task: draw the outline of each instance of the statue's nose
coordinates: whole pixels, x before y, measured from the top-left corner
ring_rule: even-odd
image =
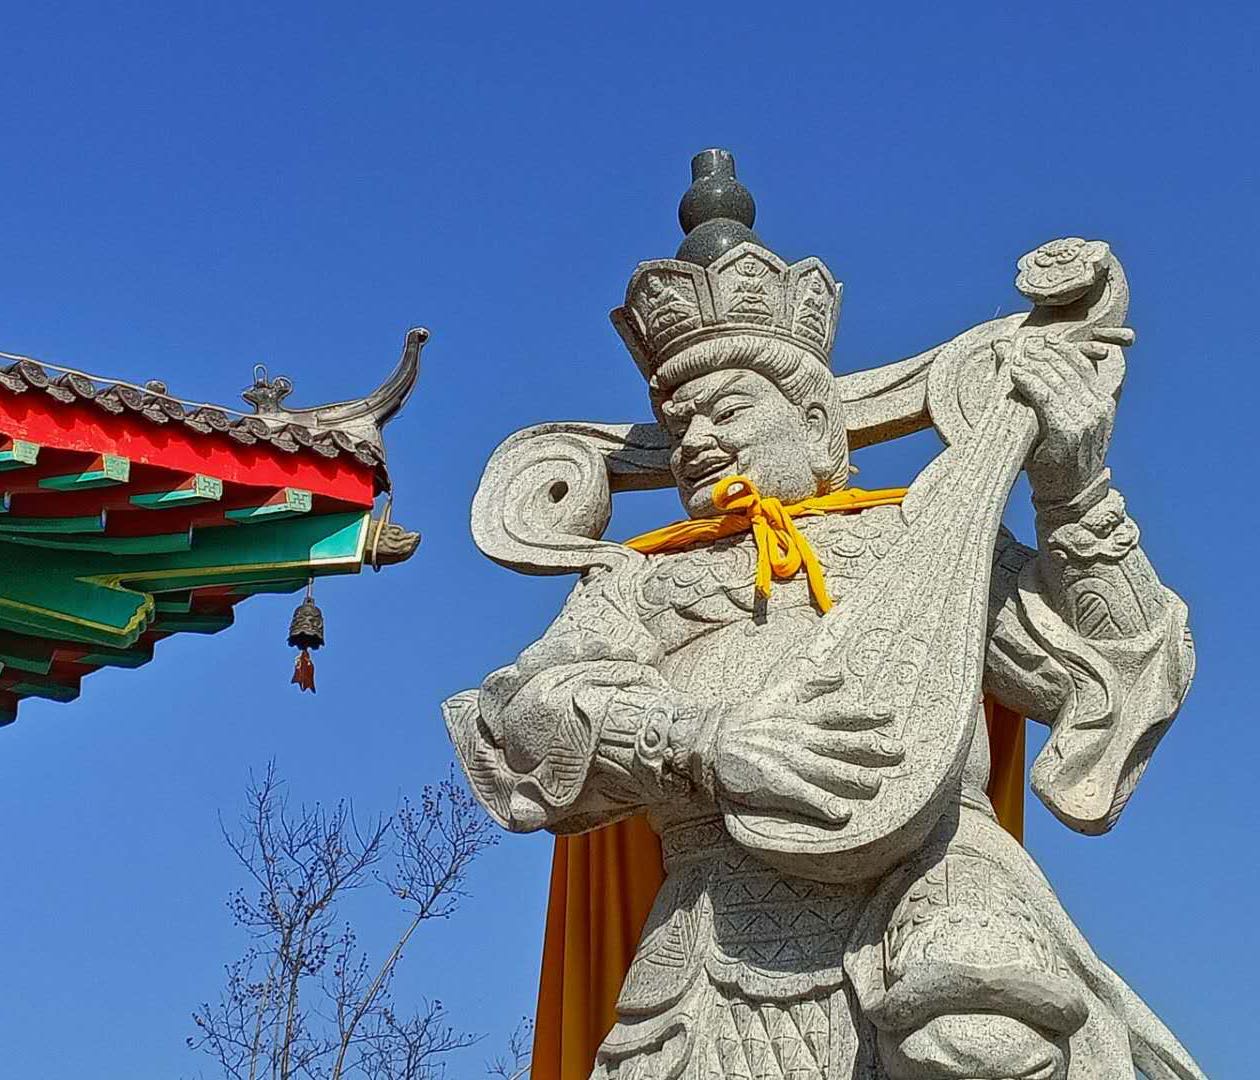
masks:
[[[711,423],[708,418],[700,414],[695,414],[690,420],[682,438],[681,445],[684,456],[693,457],[712,447],[715,442],[715,434]]]

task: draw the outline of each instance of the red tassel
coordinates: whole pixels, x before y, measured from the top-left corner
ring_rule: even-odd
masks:
[[[300,690],[305,691],[316,692],[315,679],[315,669],[308,650],[303,648],[296,660],[291,683],[298,685]]]

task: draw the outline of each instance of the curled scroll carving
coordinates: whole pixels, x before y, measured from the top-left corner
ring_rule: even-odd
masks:
[[[969,434],[989,401],[998,371],[995,343],[1033,335],[1078,337],[1096,327],[1121,327],[1128,307],[1129,289],[1122,265],[1103,241],[1086,242],[1071,238],[1047,243],[1020,259],[1017,286],[1036,305],[1031,312],[1023,312],[977,325],[938,348],[926,373],[927,409],[934,427],[949,446],[957,443]],[[1123,349],[1113,345],[1098,365],[1102,387],[1117,397],[1126,371]],[[1054,286],[1029,272],[1029,266],[1039,269],[1034,260],[1044,257],[1052,265]],[[1065,257],[1074,253],[1075,263]]]
[[[512,435],[498,447],[488,463],[472,505],[472,533],[479,548],[494,561],[520,572],[541,575],[585,572],[596,567],[608,568],[641,556],[622,545],[601,540],[611,516],[611,491],[663,486],[668,480],[667,460],[663,460],[664,439],[654,425],[604,425],[585,423],[552,423],[525,429]]]

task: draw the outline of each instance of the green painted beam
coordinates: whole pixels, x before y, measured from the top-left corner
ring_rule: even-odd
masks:
[[[245,528],[223,527],[198,529],[192,550],[153,558],[149,567],[126,572],[121,578],[126,587],[150,592],[221,585],[245,585],[272,583],[293,578],[359,572],[367,530],[368,514],[362,512],[327,515],[306,515]]]
[[[239,597],[247,597],[259,594],[289,594],[304,588],[308,581],[307,577],[274,581],[265,581],[254,584],[244,584],[235,586],[230,589],[231,595]]]
[[[24,440],[12,439],[0,450],[0,471],[7,471],[34,465],[37,461],[40,448],[38,444]]]
[[[312,507],[312,497],[310,491],[294,488],[285,488],[265,504],[227,510],[224,515],[228,520],[242,524],[269,523],[285,517],[309,513]]]
[[[100,456],[91,468],[80,472],[42,478],[39,482],[40,488],[58,491],[73,491],[91,489],[126,483],[130,476],[130,463],[128,459],[120,456],[106,454]]]
[[[69,623],[64,615],[56,612],[32,614],[24,610],[11,608],[4,597],[0,595],[0,630],[34,637],[53,638],[86,647],[91,646],[110,647],[121,640],[128,645],[140,634],[122,634],[112,629],[108,632],[93,627],[85,628],[75,623]]]
[[[186,551],[192,547],[192,529],[180,533],[158,534],[139,536],[41,535],[23,535],[15,532],[4,537],[5,542],[58,550],[92,552],[117,555],[152,555]],[[0,520],[0,531],[4,524]]]
[[[28,637],[10,633],[1,633],[0,638],[0,662],[6,668],[38,674],[45,675],[50,671],[54,658],[54,647],[44,639]]]
[[[131,496],[129,502],[135,506],[147,509],[157,509],[175,508],[215,501],[222,497],[223,484],[220,479],[200,474],[196,474],[180,487],[164,491],[139,493]]]
[[[99,667],[137,668],[151,661],[153,657],[153,648],[134,648],[132,649],[99,649],[86,652],[74,662]]]
[[[103,512],[95,515],[76,517],[23,517],[7,514],[0,519],[0,533],[72,534],[79,533],[104,533],[105,517]]]
[[[36,677],[31,679],[11,678],[6,679],[6,689],[20,696],[40,698],[60,702],[68,702],[76,699],[80,693],[79,681],[67,682]]]
[[[129,649],[153,625],[155,600],[148,593],[167,593],[205,587],[300,586],[306,577],[358,572],[367,531],[367,512],[331,514],[307,514],[242,528],[224,526],[196,529],[194,546],[183,550],[121,556],[102,551],[58,550],[11,542],[13,535],[0,532],[0,630],[98,647]],[[163,612],[161,632],[213,632],[230,624],[229,616]],[[13,528],[0,517],[0,530]]]
[[[176,592],[155,594],[155,611],[161,614],[186,614],[191,611],[192,603],[192,596],[190,591]]]
[[[164,633],[200,633],[209,634],[218,632],[232,625],[235,619],[231,611],[222,613],[174,613],[160,614],[152,624],[152,630]]]
[[[153,615],[152,597],[111,584],[86,579],[92,566],[117,566],[121,557],[105,554],[52,550],[11,543],[0,543],[0,628],[22,634],[118,647],[130,647],[146,628]],[[9,523],[0,520],[0,529],[10,528]]]
[[[0,594],[0,629],[30,636],[61,639],[86,645],[98,645],[110,647],[130,647],[149,626],[153,617],[149,597],[120,590],[99,590],[76,597],[52,598],[60,602],[55,606],[39,608]],[[100,596],[102,592],[113,593],[113,596]]]

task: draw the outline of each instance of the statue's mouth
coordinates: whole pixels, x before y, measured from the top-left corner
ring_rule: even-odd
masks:
[[[683,470],[683,478],[688,487],[695,490],[714,484],[728,474],[735,464],[734,459],[728,456],[724,456],[719,460],[712,459],[702,460],[694,463]]]

